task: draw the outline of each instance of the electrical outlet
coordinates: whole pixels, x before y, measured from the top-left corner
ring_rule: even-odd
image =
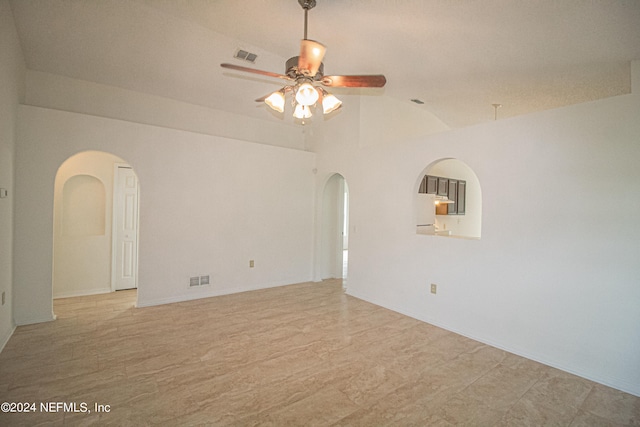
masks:
[[[430,288],[430,292],[433,294],[436,294],[437,292],[437,285],[435,284],[431,284]]]
[[[250,260],[249,262],[249,266],[250,268],[254,268],[254,260]]]

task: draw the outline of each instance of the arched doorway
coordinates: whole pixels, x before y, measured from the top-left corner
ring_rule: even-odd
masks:
[[[95,151],[85,151],[70,157],[58,169],[55,180],[54,195],[53,260],[53,298],[60,298],[105,293],[120,289],[137,287],[137,262],[138,186],[137,177],[129,165],[122,159],[110,153]],[[121,273],[128,277],[129,282],[118,282]],[[128,235],[117,231],[127,228]]]
[[[329,178],[324,186],[322,204],[321,258],[321,279],[342,278],[345,288],[348,271],[349,209],[349,195],[348,186],[343,176],[336,173]]]

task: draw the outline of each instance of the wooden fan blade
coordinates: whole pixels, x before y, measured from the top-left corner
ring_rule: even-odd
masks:
[[[252,68],[234,65],[234,64],[223,63],[219,65],[224,68],[256,74],[271,77],[279,78],[287,80],[292,80],[289,76],[281,74],[260,70]]]
[[[355,75],[343,76],[337,75],[339,76],[324,76],[321,81],[324,86],[331,87],[370,87],[375,88],[384,87],[386,83],[386,79],[384,75]]]
[[[320,43],[312,40],[304,39],[301,42],[300,53],[298,63],[298,71],[302,74],[312,77],[316,75],[321,64],[326,51],[326,47]]]

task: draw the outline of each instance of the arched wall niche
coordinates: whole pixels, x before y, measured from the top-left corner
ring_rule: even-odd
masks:
[[[466,163],[454,158],[443,158],[433,162],[423,169],[416,180],[414,189],[416,212],[416,234],[433,235],[445,237],[454,237],[480,239],[482,223],[482,196],[480,183],[475,173]],[[449,197],[436,194],[426,194],[423,182],[426,176],[441,178],[445,180],[451,180],[455,183],[460,181],[464,182],[464,213],[442,214],[442,207],[436,211],[436,205],[437,199]]]
[[[81,237],[86,236],[101,236],[105,234],[106,212],[106,193],[105,186],[102,181],[93,175],[83,174],[77,174],[68,178],[64,184],[62,192],[61,227],[61,234],[65,236]]]

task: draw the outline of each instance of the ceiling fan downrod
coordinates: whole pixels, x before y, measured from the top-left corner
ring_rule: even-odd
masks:
[[[303,39],[307,41],[308,14],[308,11],[316,6],[316,0],[298,0],[299,3],[304,10],[304,35]]]

